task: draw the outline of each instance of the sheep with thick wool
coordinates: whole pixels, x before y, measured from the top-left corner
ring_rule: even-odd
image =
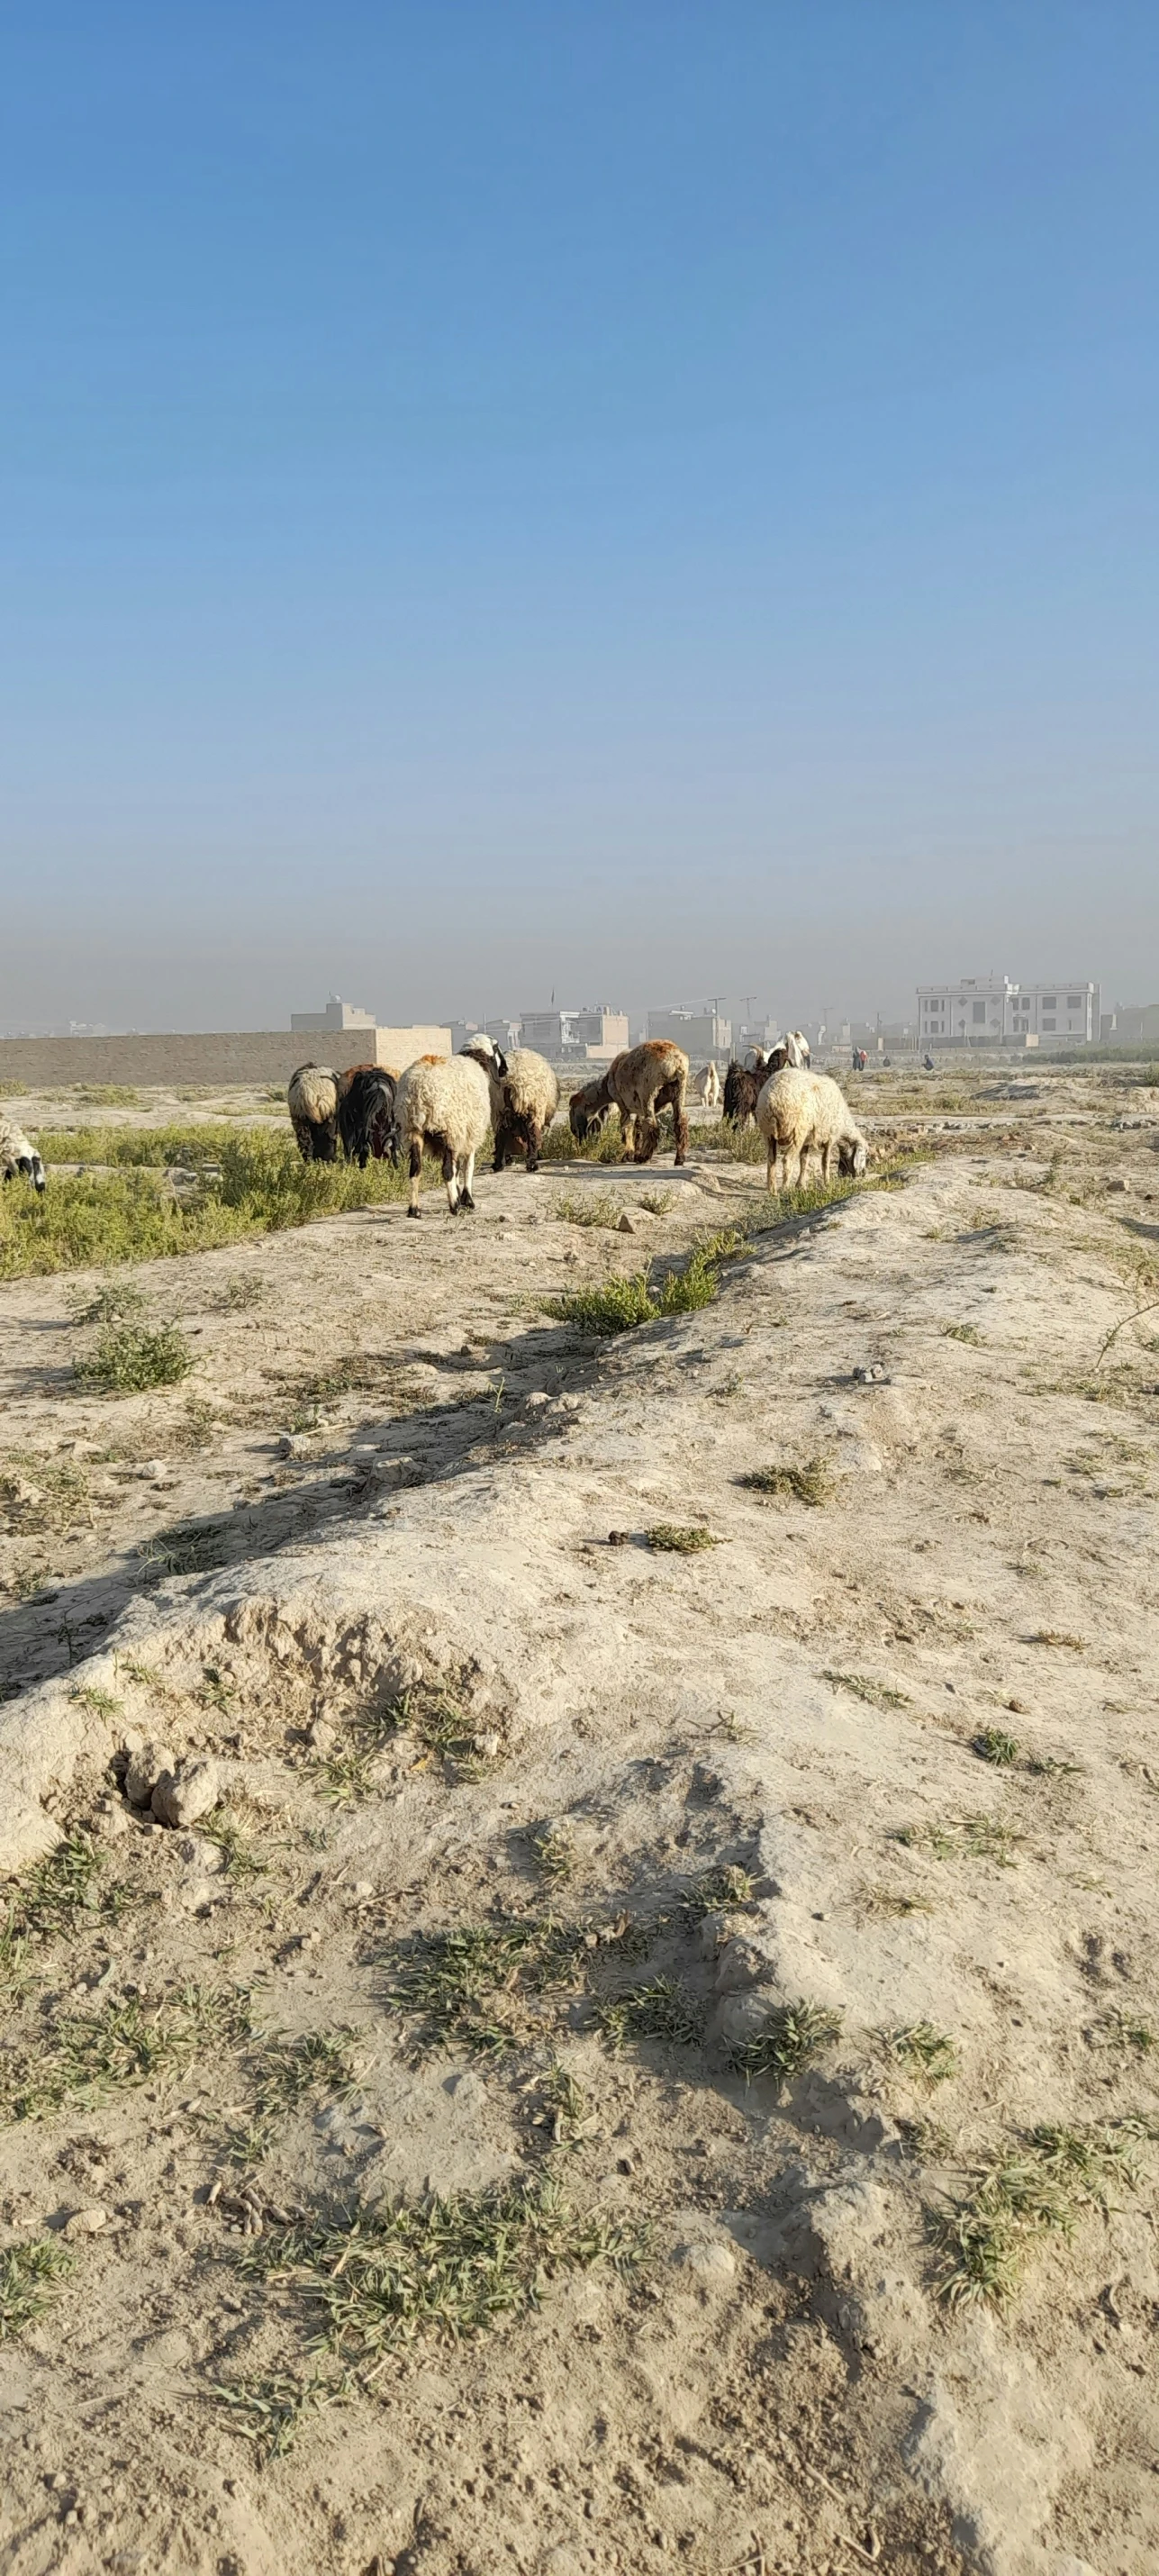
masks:
[[[340,1078],[333,1070],[310,1061],[299,1068],[291,1075],[287,1097],[291,1120],[300,1152],[305,1161],[334,1162],[337,1158]]]
[[[823,1181],[828,1182],[835,1152],[841,1172],[860,1177],[868,1165],[868,1147],[837,1084],[830,1078],[787,1065],[766,1081],[756,1104],[756,1122],[768,1145],[766,1185],[769,1191],[801,1184],[810,1150],[820,1154]]]
[[[347,1069],[338,1078],[337,1128],[344,1154],[349,1161],[355,1161],[365,1170],[369,1157],[398,1161],[395,1122],[395,1097],[398,1075],[394,1069],[368,1063]]]
[[[43,1192],[46,1186],[45,1168],[40,1155],[17,1123],[0,1112],[0,1175],[6,1184],[19,1175],[30,1181],[37,1193]]]
[[[659,1144],[659,1114],[666,1106],[673,1109],[676,1145],[674,1162],[680,1166],[686,1159],[689,1132],[686,1105],[689,1057],[672,1042],[653,1039],[614,1056],[601,1079],[573,1097],[569,1114],[573,1131],[581,1141],[602,1110],[612,1105],[619,1110],[625,1160],[632,1156],[638,1165],[650,1161]]]
[[[481,1064],[475,1056],[443,1057],[425,1054],[405,1070],[396,1086],[395,1119],[398,1142],[408,1152],[410,1184],[408,1216],[418,1218],[423,1149],[439,1157],[451,1215],[474,1210],[472,1190],[475,1157],[486,1136],[491,1116],[490,1084]]]
[[[543,1138],[558,1109],[560,1093],[558,1078],[549,1063],[534,1050],[520,1048],[504,1054],[490,1037],[481,1031],[462,1052],[464,1057],[479,1062],[489,1082],[494,1145],[494,1170],[498,1174],[519,1152],[524,1155],[528,1172],[536,1171]]]

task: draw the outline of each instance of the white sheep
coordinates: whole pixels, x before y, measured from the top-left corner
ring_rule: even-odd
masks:
[[[784,1043],[786,1051],[785,1060],[791,1068],[808,1070],[811,1064],[811,1052],[809,1043],[803,1032],[798,1029],[789,1033]]]
[[[688,1095],[708,1109],[715,1109],[720,1105],[721,1087],[719,1072],[715,1063],[710,1063],[690,1079]]]
[[[287,1097],[291,1120],[301,1155],[305,1161],[331,1162],[337,1159],[340,1080],[332,1069],[310,1062],[298,1068],[291,1077]]]
[[[479,1062],[488,1077],[495,1144],[493,1169],[498,1173],[519,1151],[525,1155],[527,1171],[535,1172],[543,1137],[558,1109],[560,1093],[558,1078],[549,1063],[533,1049],[516,1049],[506,1056],[489,1036],[480,1031],[461,1052],[465,1058]]]
[[[0,1112],[0,1175],[5,1183],[20,1175],[31,1182],[37,1193],[43,1192],[46,1186],[45,1168],[40,1155],[15,1120]]]
[[[408,1217],[419,1217],[423,1148],[440,1156],[451,1214],[474,1210],[472,1190],[475,1157],[487,1134],[491,1116],[490,1085],[479,1060],[470,1054],[451,1058],[425,1054],[402,1073],[395,1096],[396,1134],[408,1151],[410,1183]]]
[[[800,1185],[810,1149],[820,1154],[823,1180],[829,1180],[835,1150],[841,1172],[860,1178],[868,1163],[868,1147],[837,1084],[832,1079],[787,1066],[767,1080],[756,1103],[756,1122],[768,1145],[766,1189]]]

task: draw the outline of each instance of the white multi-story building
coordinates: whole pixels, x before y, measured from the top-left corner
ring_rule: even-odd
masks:
[[[1101,989],[1094,981],[1029,985],[1002,978],[963,979],[954,983],[918,988],[918,1042],[921,1047],[1082,1044],[1099,1041]]]

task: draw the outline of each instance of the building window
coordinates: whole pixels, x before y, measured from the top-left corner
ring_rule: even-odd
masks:
[[[984,1023],[986,1018],[986,1007],[985,1003],[974,1002],[972,1006],[972,1017],[975,1025]]]
[[[1082,1011],[1084,1002],[1084,996],[1077,994],[1067,995],[1067,1010],[1073,1012]]]
[[[1057,1004],[1057,997],[1043,994],[1041,1000],[1043,1010],[1048,1011],[1055,1011]]]
[[[1054,1032],[1056,1025],[1054,1017],[1048,1018],[1044,1017],[1042,1024],[1043,1032]]]

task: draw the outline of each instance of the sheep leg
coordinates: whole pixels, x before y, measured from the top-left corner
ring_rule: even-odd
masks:
[[[472,1190],[474,1171],[475,1153],[473,1148],[463,1160],[463,1172],[456,1212],[474,1212],[475,1206]]]
[[[422,1139],[411,1137],[409,1149],[409,1172],[410,1186],[407,1213],[409,1217],[418,1218],[422,1215],[419,1202],[422,1162]]]
[[[453,1216],[457,1211],[459,1188],[456,1169],[456,1158],[449,1145],[444,1145],[442,1157],[442,1177],[447,1189],[449,1211]]]
[[[679,1092],[673,1104],[675,1137],[675,1165],[680,1166],[684,1164],[687,1155],[689,1139],[689,1124],[684,1094]]]
[[[766,1192],[772,1194],[779,1194],[779,1185],[777,1169],[778,1141],[775,1136],[769,1139],[766,1175]]]
[[[526,1156],[526,1168],[529,1173],[534,1173],[538,1168],[540,1146],[542,1141],[542,1131],[537,1121],[532,1120],[528,1132]]]

